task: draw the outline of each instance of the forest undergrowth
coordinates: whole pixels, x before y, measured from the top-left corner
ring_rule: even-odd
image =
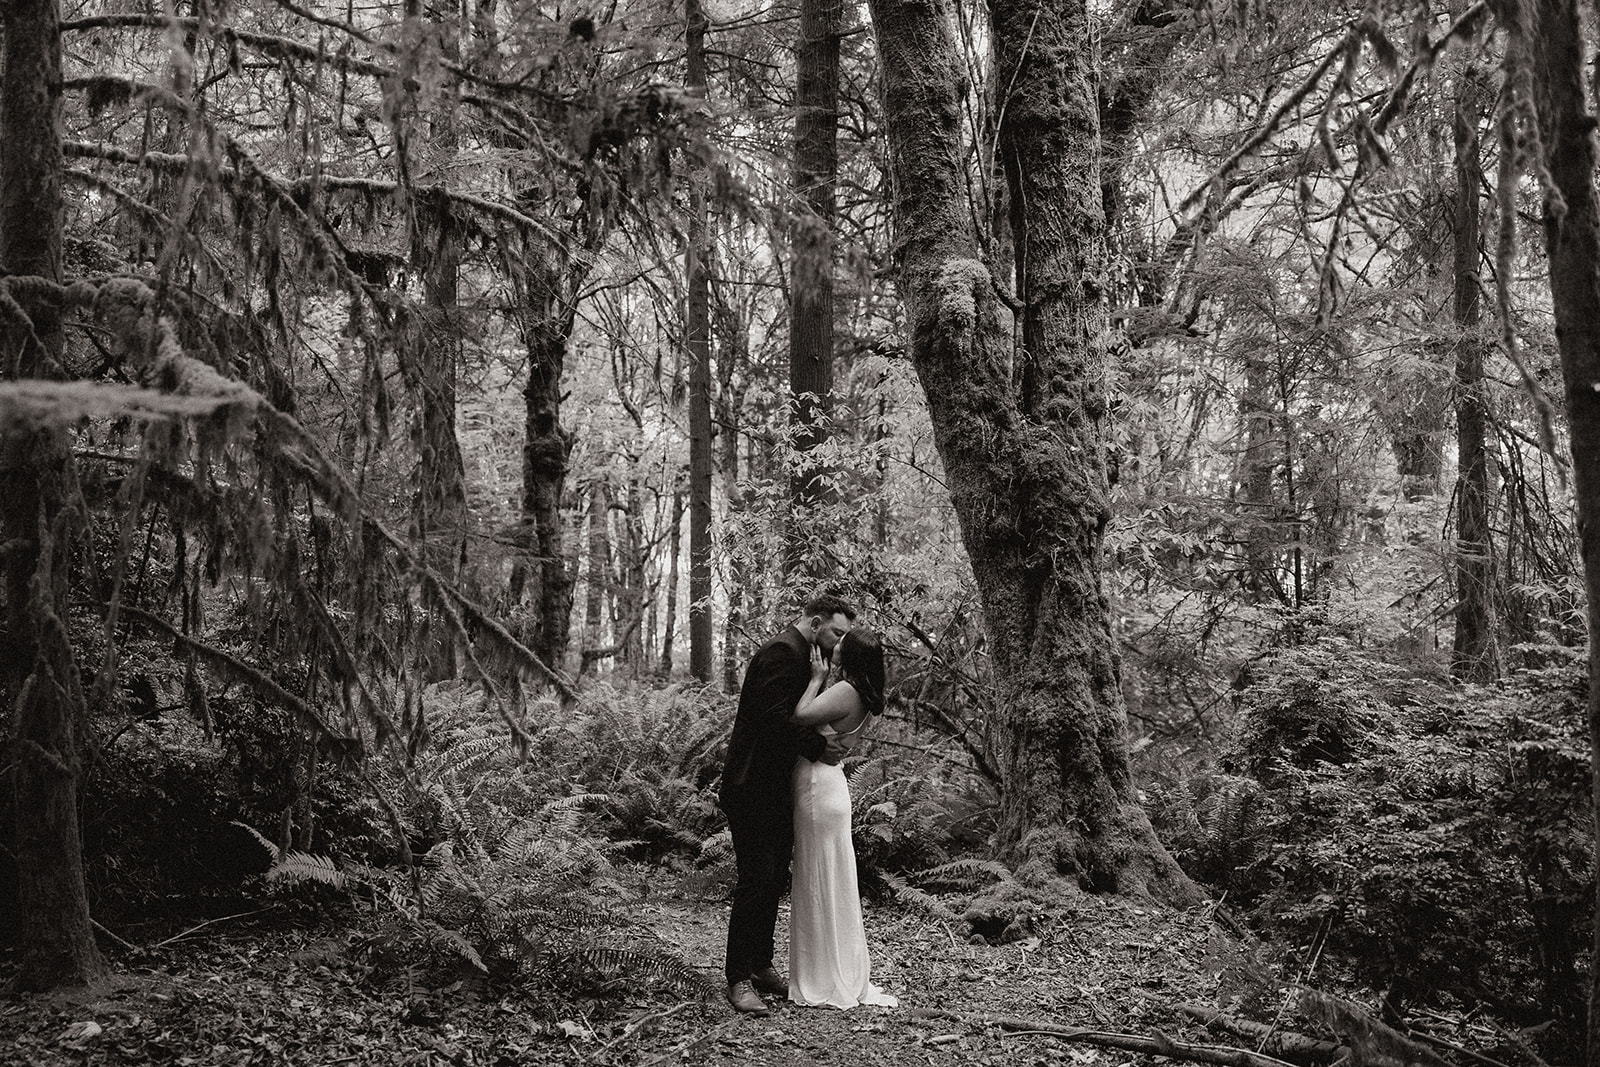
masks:
[[[897,713],[884,717],[867,754],[849,758],[856,848],[878,981],[901,999],[899,1010],[838,1012],[782,1007],[766,1020],[735,1016],[721,1000],[720,965],[733,863],[713,797],[730,707],[715,687],[590,687],[575,705],[534,705],[541,722],[520,753],[465,684],[430,691],[433,744],[404,760],[324,767],[308,792],[292,722],[217,700],[215,734],[170,718],[130,723],[102,746],[86,821],[94,909],[116,978],[106,987],[0,1004],[0,1064],[1019,1063],[1125,1064],[1163,1057],[1247,1067],[1365,1062],[1534,1066],[1565,1063],[1581,1029],[1584,911],[1594,872],[1587,834],[1581,674],[1559,665],[1494,689],[1450,690],[1383,665],[1333,634],[1260,665],[1227,744],[1180,776],[1147,776],[1147,802],[1165,841],[1218,900],[1183,912],[1138,897],[1093,895],[1036,869],[1012,870],[984,856],[993,798],[955,748]],[[0,953],[0,983],[16,971],[15,955]]]
[[[1233,1016],[1254,1014],[1287,1029],[1306,1025],[1292,990],[1261,982],[1267,949],[1240,941],[1208,908],[1182,914],[1148,903],[1065,890],[1055,904],[1030,913],[1026,937],[990,945],[963,922],[908,906],[868,906],[875,977],[901,1000],[898,1009],[818,1010],[780,1004],[770,1018],[739,1017],[721,1001],[718,984],[726,910],[722,894],[694,876],[664,876],[660,867],[636,866],[621,873],[627,899],[617,901],[634,944],[684,960],[693,974],[647,977],[603,964],[568,973],[561,987],[507,991],[467,969],[441,973],[374,954],[371,922],[347,912],[320,915],[286,905],[159,937],[114,956],[119,976],[103,988],[14,1001],[0,1008],[0,1063],[46,1066],[99,1064],[751,1064],[755,1065],[948,1063],[1109,1065],[1151,1061],[1147,1055],[1054,1036],[1048,1028],[1078,1028],[1097,1034],[1253,1049],[1262,1042],[1207,1029],[1203,1015],[1223,1004]],[[1438,1017],[1434,1038],[1480,1046],[1507,1040],[1483,1020]],[[1324,1051],[1340,1043],[1330,1032]]]

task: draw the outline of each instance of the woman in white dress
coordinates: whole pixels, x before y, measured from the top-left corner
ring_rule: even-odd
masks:
[[[794,838],[790,918],[789,1000],[801,1005],[849,1008],[862,1004],[895,1007],[898,1001],[870,982],[870,962],[860,904],[851,829],[851,797],[842,767],[800,759],[794,769]],[[838,680],[828,687],[829,662],[813,646],[811,683],[797,706],[796,719],[853,747],[867,722],[882,710],[885,674],[881,641],[870,630],[852,629],[835,646],[832,659],[838,670]]]

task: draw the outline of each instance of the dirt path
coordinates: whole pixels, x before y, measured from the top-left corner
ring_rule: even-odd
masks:
[[[1032,938],[1005,945],[969,944],[964,924],[904,910],[868,906],[867,923],[874,954],[874,979],[901,1000],[899,1009],[826,1010],[779,1005],[769,1018],[737,1017],[714,993],[695,1000],[663,985],[631,982],[583,995],[491,995],[469,980],[431,989],[420,975],[403,973],[378,983],[349,950],[343,932],[332,929],[217,929],[117,963],[120,978],[95,994],[0,1001],[0,1063],[15,1064],[338,1065],[682,1064],[769,1067],[822,1064],[874,1067],[895,1064],[1127,1064],[1136,1055],[914,1015],[916,1009],[940,1009],[978,1018],[1017,1016],[1070,1025],[1204,1039],[1166,1005],[1184,1001],[1215,1003],[1226,971],[1227,942],[1202,918],[1126,901],[1073,895],[1036,919]],[[667,950],[692,965],[712,988],[719,984],[726,906],[673,884],[632,906],[637,949]]]

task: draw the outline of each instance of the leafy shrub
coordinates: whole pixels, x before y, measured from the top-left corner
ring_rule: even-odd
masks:
[[[215,738],[207,738],[199,725],[184,718],[156,718],[127,725],[102,746],[85,780],[82,808],[86,879],[94,913],[109,922],[185,915],[240,898],[244,879],[262,870],[262,855],[230,825],[234,820],[277,828],[286,810],[306,803],[320,833],[337,842],[341,855],[365,859],[388,847],[393,838],[371,798],[348,773],[325,760],[307,799],[303,757],[306,743],[292,718],[276,709],[240,706]]]
[[[1153,809],[1164,835],[1191,872],[1221,887],[1260,924],[1304,947],[1307,966],[1320,957],[1401,1003],[1452,996],[1489,1005],[1523,1023],[1558,1018],[1568,1041],[1581,1034],[1580,961],[1590,936],[1594,869],[1583,679],[1556,670],[1526,675],[1500,688],[1450,690],[1400,678],[1382,663],[1336,640],[1321,647],[1291,650],[1268,663],[1241,699],[1239,730],[1218,771],[1161,795]]]
[[[846,765],[852,803],[852,835],[857,864],[858,882],[863,892],[879,892],[888,885],[885,874],[915,871],[944,863],[949,857],[944,845],[949,838],[950,813],[942,799],[938,783],[933,778],[880,757],[848,760]]]
[[[85,876],[93,914],[109,923],[190,910],[210,899],[237,894],[243,878],[261,869],[260,856],[242,844],[227,825],[238,809],[238,793],[228,769],[227,753],[205,741],[198,729],[179,722],[164,730],[141,723],[130,728],[104,749],[85,780],[82,807]]]

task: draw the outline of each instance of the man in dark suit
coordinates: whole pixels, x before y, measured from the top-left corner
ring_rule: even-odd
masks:
[[[780,899],[787,885],[793,839],[791,778],[797,757],[837,764],[846,750],[837,742],[793,721],[792,716],[811,679],[811,646],[816,645],[827,658],[855,619],[855,609],[834,595],[817,595],[807,602],[800,618],[757,650],[746,670],[723,772],[719,801],[728,818],[737,868],[737,880],[729,923],[725,971],[729,1003],[738,1011],[764,1016],[770,1009],[759,993],[787,996],[787,981],[773,966],[775,925]]]

